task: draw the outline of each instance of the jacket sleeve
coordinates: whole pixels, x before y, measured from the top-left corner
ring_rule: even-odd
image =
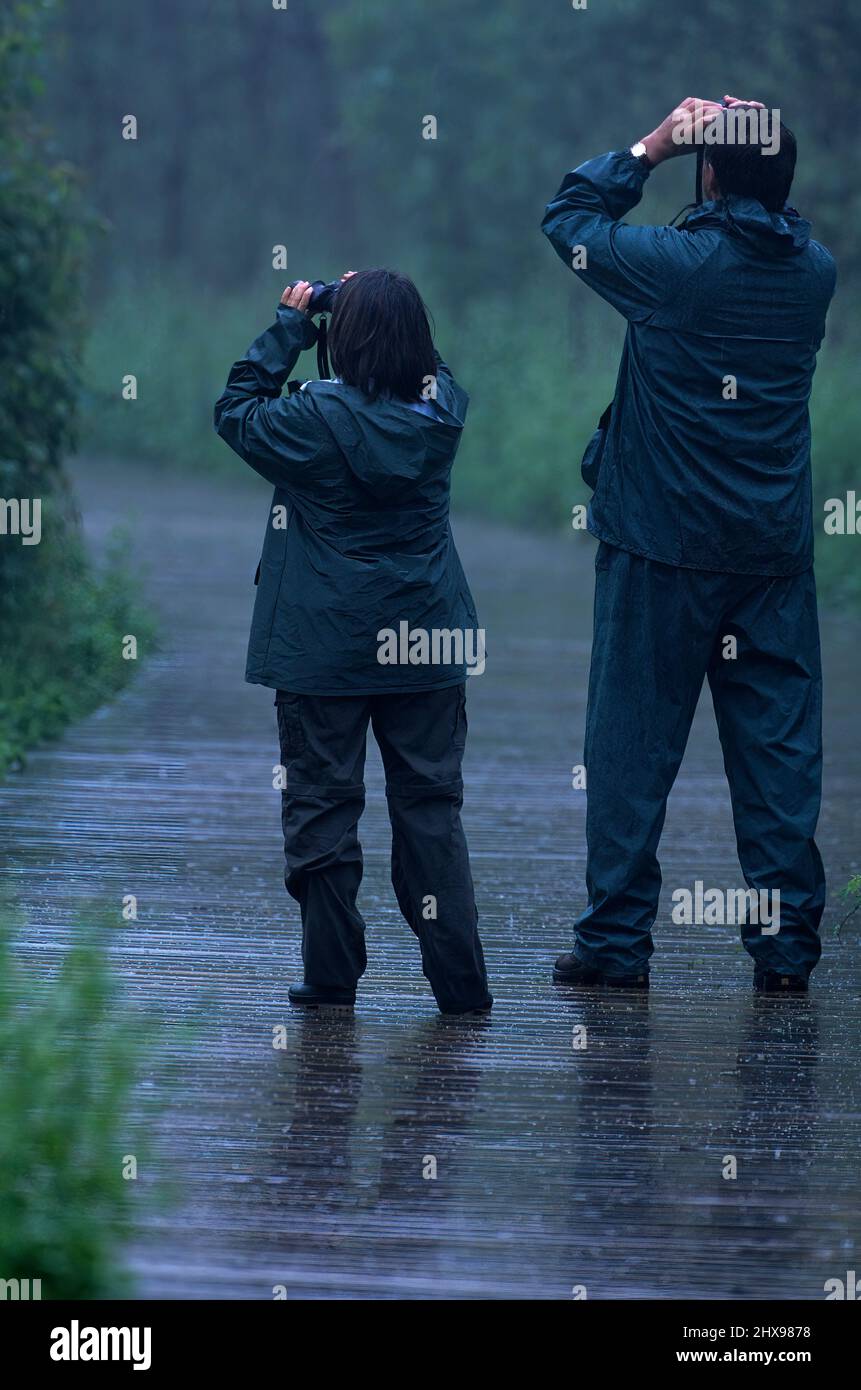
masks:
[[[545,212],[542,228],[560,257],[581,279],[630,320],[644,320],[678,290],[680,280],[701,262],[694,237],[669,226],[630,226],[621,220],[640,200],[648,172],[628,150],[599,156],[569,173]]]
[[[456,379],[451,369],[441,356],[438,350],[434,349],[437,382],[443,386],[445,391],[450,397],[448,404],[453,405],[456,412],[461,418],[462,422],[465,421],[470,399],[469,395]]]
[[[250,346],[245,356],[232,366],[225,389],[214,407],[215,430],[241,458],[276,487],[288,487],[297,480],[326,443],[326,433],[312,400],[302,390],[283,398],[281,391],[301,352],[316,341],[317,329],[308,317],[297,310],[279,306],[275,322]]]
[[[435,347],[434,352],[437,378],[445,380],[452,385],[456,385],[454,375],[451,369]]]

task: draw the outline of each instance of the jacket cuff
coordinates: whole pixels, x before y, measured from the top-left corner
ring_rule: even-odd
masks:
[[[646,167],[640,159],[636,158],[629,148],[614,152],[612,157],[618,160],[622,169],[627,174],[629,170],[640,175],[643,184],[648,178],[652,169]]]
[[[596,157],[577,167],[566,179],[556,201],[571,209],[594,210],[597,202],[606,215],[615,220],[620,220],[639,202],[649,173],[627,149],[612,152]]]
[[[310,316],[297,309],[286,306],[279,302],[276,311],[276,318],[292,335],[296,334],[303,350],[312,346],[316,343],[318,336],[318,327]]]

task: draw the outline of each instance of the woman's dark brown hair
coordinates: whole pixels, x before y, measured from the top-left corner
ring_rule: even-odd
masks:
[[[412,402],[420,397],[427,378],[435,376],[436,362],[427,311],[416,286],[406,275],[384,269],[359,271],[341,286],[336,299],[328,335],[329,349],[333,371],[345,383],[358,388],[372,399],[380,395],[391,395]]]

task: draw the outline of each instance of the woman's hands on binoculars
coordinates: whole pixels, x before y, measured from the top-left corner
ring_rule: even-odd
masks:
[[[306,314],[313,290],[312,283],[302,280],[298,280],[291,286],[286,287],[281,297],[280,302],[283,306],[296,309],[302,313]]]
[[[313,290],[313,284],[304,280],[298,280],[291,286],[287,286],[282,294],[280,302],[283,306],[296,309],[300,312],[307,313]],[[357,273],[349,270],[340,277],[342,283]]]

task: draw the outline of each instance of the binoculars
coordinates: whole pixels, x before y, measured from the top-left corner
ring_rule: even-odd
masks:
[[[342,282],[338,280],[327,283],[317,280],[312,282],[312,294],[306,311],[311,315],[316,314],[329,313],[333,310],[336,296],[341,287]],[[289,283],[288,287],[293,288],[298,281]]]

